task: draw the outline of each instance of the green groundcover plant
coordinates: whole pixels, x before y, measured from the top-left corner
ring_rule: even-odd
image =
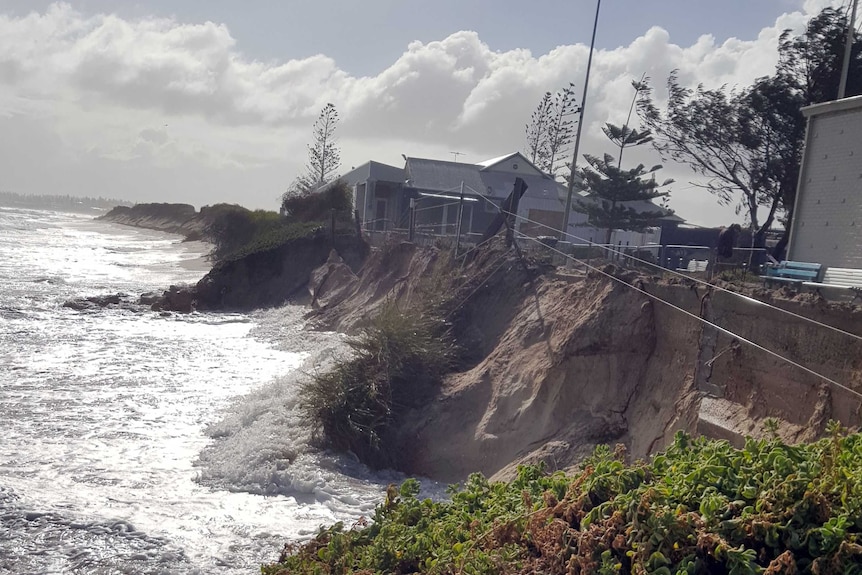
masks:
[[[263,575],[377,573],[477,574],[481,573],[630,574],[862,574],[862,434],[847,434],[836,424],[830,423],[828,438],[809,444],[787,445],[777,439],[748,439],[742,449],[733,448],[728,442],[691,437],[679,432],[667,450],[646,461],[625,465],[625,448],[598,447],[576,475],[546,474],[540,466],[521,467],[513,482],[490,483],[480,475],[472,475],[463,486],[450,488],[451,500],[438,502],[419,498],[418,482],[409,478],[399,489],[391,485],[384,501],[369,520],[362,519],[348,529],[341,523],[323,529],[309,542],[286,545],[278,563],[262,566]]]

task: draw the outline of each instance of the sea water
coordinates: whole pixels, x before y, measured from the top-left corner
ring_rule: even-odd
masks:
[[[198,280],[205,271],[199,264],[205,245],[181,242],[178,236],[106,223],[79,215],[0,208],[0,573],[256,573],[261,563],[274,561],[284,543],[311,537],[320,526],[343,520],[348,524],[372,512],[389,483],[404,479],[393,473],[372,473],[350,458],[314,449],[307,424],[298,409],[298,381],[346,350],[342,336],[303,330],[301,308],[290,306],[248,314],[226,313],[161,314],[142,307],[107,306],[77,311],[62,305],[75,298],[121,293],[132,296]]]

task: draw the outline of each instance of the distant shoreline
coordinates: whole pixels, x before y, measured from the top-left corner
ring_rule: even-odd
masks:
[[[133,202],[106,198],[81,197],[66,195],[27,195],[4,191],[0,191],[0,207],[19,209],[29,209],[47,211],[57,211],[66,213],[87,214],[95,216],[101,215],[118,206],[131,206]]]

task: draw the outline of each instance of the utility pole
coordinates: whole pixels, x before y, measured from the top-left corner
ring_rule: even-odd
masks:
[[[597,0],[596,11],[588,60],[584,85],[583,96],[581,101],[578,124],[573,153],[573,159],[571,165],[571,171],[568,183],[567,198],[562,229],[560,237],[560,241],[566,241],[572,204],[572,200],[578,155],[584,120],[584,114],[587,97],[587,93],[591,67],[595,44],[596,33],[599,17],[601,0]]]
[[[845,97],[848,75],[853,43],[855,38],[855,21],[856,17],[858,0],[853,0],[851,16],[848,26],[842,69],[840,80],[838,96],[839,101]]]
[[[458,161],[458,157],[459,155],[463,155],[465,154],[457,151],[452,151],[449,153],[453,154],[454,158],[455,158],[454,161],[456,162]]]

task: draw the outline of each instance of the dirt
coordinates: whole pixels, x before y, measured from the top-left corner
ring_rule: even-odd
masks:
[[[354,332],[388,300],[407,306],[450,292],[456,297],[442,298],[459,341],[467,350],[462,368],[447,377],[437,398],[407,415],[401,433],[406,471],[455,482],[476,470],[499,479],[511,477],[518,464],[543,461],[552,469],[566,469],[577,464],[598,443],[625,443],[630,458],[644,457],[666,446],[678,429],[740,442],[746,434],[763,435],[767,417],[777,421],[779,435],[793,442],[820,436],[831,417],[853,427],[860,424],[859,397],[700,322],[700,316],[855,390],[862,390],[862,342],[781,313],[752,299],[721,292],[711,293],[685,281],[665,281],[609,266],[606,270],[621,283],[594,272],[588,275],[525,262],[498,243],[474,254],[470,262],[441,275],[439,263],[450,257],[448,252],[401,243],[375,251],[356,275],[334,257],[314,274],[312,323],[322,328]],[[828,304],[822,298],[770,292],[758,295],[776,306],[855,333],[860,331],[862,310],[850,304]]]

